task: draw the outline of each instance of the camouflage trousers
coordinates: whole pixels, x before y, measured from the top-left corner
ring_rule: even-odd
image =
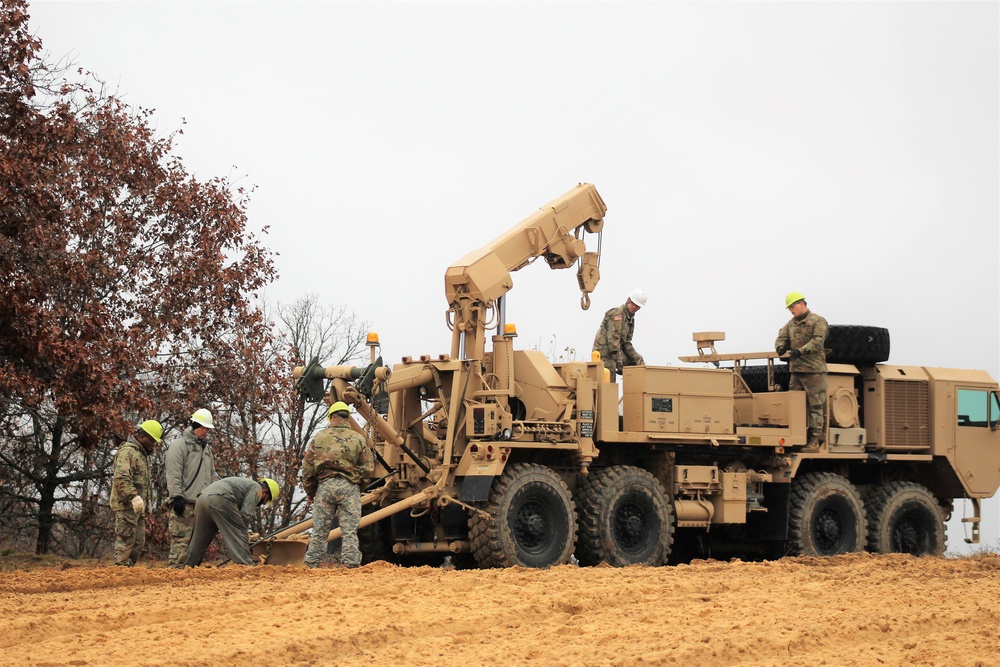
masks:
[[[342,533],[341,562],[346,566],[355,567],[361,564],[361,555],[357,533],[361,516],[360,486],[336,474],[335,476],[320,482],[313,502],[313,519],[314,523],[305,557],[305,564],[310,567],[316,567],[327,558],[327,537],[333,528],[334,518],[338,518]]]
[[[792,373],[789,382],[789,390],[805,390],[807,402],[807,425],[809,440],[824,441],[828,388],[827,377],[826,373]]]
[[[114,511],[115,520],[114,527],[115,532],[114,553],[114,565],[132,566],[136,563],[143,552],[145,544],[145,517],[129,509]]]
[[[168,561],[168,566],[179,567],[183,566],[193,529],[194,521],[194,503],[186,503],[183,516],[178,516],[170,509],[168,519],[168,529],[171,540]]]

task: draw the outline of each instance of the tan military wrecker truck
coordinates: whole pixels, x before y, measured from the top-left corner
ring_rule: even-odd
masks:
[[[511,273],[542,257],[553,270],[576,266],[584,310],[599,279],[599,253],[587,250],[586,238],[602,233],[606,207],[593,185],[583,183],[545,206],[486,246],[460,259],[444,273],[451,352],[434,356],[405,357],[389,369],[373,351],[370,365],[322,367],[315,363],[294,370],[298,386],[313,400],[343,400],[355,406],[368,428],[358,425],[380,457],[375,477],[363,497],[362,547],[366,560],[470,555],[482,567],[545,567],[568,562],[659,565],[697,555],[775,557],[787,554],[829,555],[868,549],[880,553],[942,554],[953,499],[971,499],[967,541],[978,543],[981,500],[992,496],[1000,483],[1000,405],[997,382],[982,371],[888,365],[888,332],[872,327],[830,327],[828,429],[819,454],[797,452],[806,441],[805,393],[787,390],[787,368],[773,353],[723,354],[716,351],[722,332],[695,333],[696,354],[680,359],[693,365],[628,367],[616,383],[607,381],[600,361],[552,363],[540,351],[516,349],[514,332],[505,320],[504,299],[513,286]],[[310,526],[308,520],[253,548],[271,562],[301,562],[304,545],[284,539]]]

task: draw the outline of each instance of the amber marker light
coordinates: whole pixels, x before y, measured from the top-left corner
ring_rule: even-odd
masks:
[[[504,331],[503,335],[509,337],[516,337],[517,335],[516,324],[504,324]]]

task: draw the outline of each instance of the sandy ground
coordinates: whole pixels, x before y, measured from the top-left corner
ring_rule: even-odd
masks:
[[[274,665],[715,665],[1000,665],[1000,556],[994,554],[962,559],[933,559],[855,554],[832,558],[793,558],[761,563],[701,561],[675,567],[585,568],[563,566],[545,570],[447,570],[427,567],[403,568],[378,561],[355,570],[231,566],[179,571],[157,566],[131,568],[64,566],[0,572],[0,595],[4,608],[0,628],[3,663],[19,665],[224,665],[256,663]]]

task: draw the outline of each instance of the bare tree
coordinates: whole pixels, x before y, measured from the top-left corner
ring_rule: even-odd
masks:
[[[341,365],[353,362],[366,363],[364,356],[366,339],[372,323],[360,320],[344,306],[323,305],[316,294],[309,294],[288,305],[279,305],[277,309],[279,326],[291,349],[296,363],[300,365],[309,360],[318,359],[322,365]],[[276,425],[276,447],[286,482],[295,485],[306,448],[312,436],[326,420],[324,404],[308,404],[297,391],[293,391]],[[289,493],[285,498],[285,516],[289,517],[299,513],[303,498]],[[291,369],[287,369],[287,385],[292,388]]]
[[[269,476],[277,480],[284,491],[278,503],[264,511],[261,530],[267,532],[302,517],[304,496],[296,493],[299,471],[306,447],[313,434],[325,422],[325,406],[306,403],[296,390],[292,374],[293,367],[315,358],[325,365],[336,365],[362,361],[370,323],[361,320],[344,305],[323,305],[316,294],[308,294],[289,304],[279,304],[268,314],[275,334],[268,345],[245,350],[241,377],[226,391],[219,390],[223,397],[216,437],[229,445],[225,448],[217,448],[217,463],[223,475]]]

